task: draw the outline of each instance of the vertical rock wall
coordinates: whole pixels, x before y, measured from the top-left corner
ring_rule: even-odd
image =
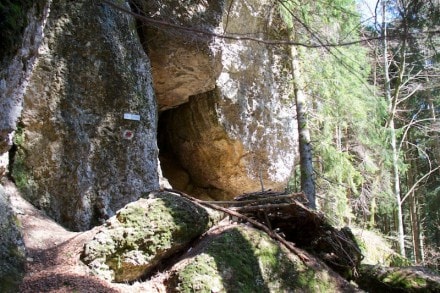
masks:
[[[16,138],[18,148],[13,167],[13,175],[17,183],[31,201],[67,227],[76,230],[86,229],[109,216],[129,202],[138,198],[145,192],[158,188],[157,153],[156,136],[157,110],[150,73],[150,64],[137,36],[135,23],[129,15],[117,11],[104,4],[85,1],[52,1],[43,43],[39,50],[39,57],[25,94],[21,123]],[[139,115],[124,119],[124,113]]]
[[[38,50],[43,38],[43,31],[47,20],[48,12],[48,1],[44,0],[34,1],[32,6],[32,1],[23,1],[16,5],[13,10],[6,5],[1,8],[3,13],[0,17],[8,18],[1,21],[0,32],[2,39],[0,57],[1,59],[0,74],[0,177],[6,174],[9,163],[9,157],[8,152],[11,148],[13,144],[13,138],[22,109],[23,97],[35,64]]]

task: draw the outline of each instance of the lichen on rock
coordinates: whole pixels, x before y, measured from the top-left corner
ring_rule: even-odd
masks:
[[[195,205],[188,200],[173,194],[164,192],[162,193],[150,194],[148,198],[142,198],[135,202],[128,204],[104,225],[91,241],[86,244],[81,258],[91,268],[93,272],[108,280],[113,280],[117,282],[127,282],[136,280],[146,275],[163,261],[184,248],[195,238],[202,234],[220,219],[220,214]]]

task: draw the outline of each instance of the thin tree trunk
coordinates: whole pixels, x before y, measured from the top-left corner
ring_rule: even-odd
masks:
[[[421,247],[421,237],[420,214],[419,203],[417,194],[415,189],[411,190],[410,188],[409,201],[410,220],[411,226],[411,231],[413,247],[413,253],[415,262],[418,263],[422,262]],[[408,146],[405,149],[405,159],[408,164],[409,162],[409,168],[407,174],[407,186],[411,187],[417,184],[417,179],[418,169],[416,161],[417,157],[417,151],[412,150]],[[408,133],[408,140],[413,141],[415,140],[412,137],[411,133]],[[406,200],[403,197],[402,200]]]
[[[394,118],[392,118],[390,122],[390,128],[391,142],[393,158],[393,173],[394,195],[396,200],[397,210],[397,219],[398,237],[399,251],[401,255],[405,257],[405,251],[404,236],[405,238],[403,223],[403,217],[402,204],[400,192],[400,184],[398,160],[398,153],[396,139],[396,133],[394,123]]]
[[[375,226],[376,207],[376,198],[374,194],[372,198],[371,197],[370,210],[369,227],[369,228],[373,229]]]
[[[315,196],[316,198],[315,189],[314,176],[312,160],[312,149],[310,139],[310,134],[308,126],[306,104],[306,96],[303,91],[303,84],[300,71],[299,58],[297,50],[294,46],[291,46],[292,71],[294,91],[294,96],[296,104],[297,120],[298,124],[299,146],[300,159],[301,181],[301,188],[309,202],[308,207],[315,209],[316,207]]]
[[[404,233],[403,222],[402,205],[400,191],[400,184],[398,160],[399,156],[397,145],[395,122],[394,115],[395,117],[395,108],[396,98],[399,92],[397,84],[394,94],[394,100],[391,91],[391,84],[389,70],[388,50],[387,35],[386,10],[386,1],[382,0],[382,10],[383,16],[382,29],[384,57],[385,95],[389,103],[390,118],[388,125],[390,132],[391,143],[393,164],[393,190],[397,207],[397,217],[398,239],[399,252],[403,256],[405,256]]]
[[[416,263],[421,263],[422,261],[422,256],[421,239],[420,222],[419,213],[418,200],[415,192],[413,192],[411,198],[411,203],[410,201],[411,207],[411,218],[413,234],[414,260],[415,258]]]

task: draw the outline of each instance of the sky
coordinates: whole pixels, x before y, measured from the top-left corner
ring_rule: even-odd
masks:
[[[362,19],[365,20],[366,20],[372,17],[373,16],[376,5],[376,4],[378,0],[356,0],[358,6],[362,15]]]

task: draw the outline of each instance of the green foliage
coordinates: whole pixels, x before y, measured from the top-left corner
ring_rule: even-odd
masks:
[[[0,38],[2,41],[0,47],[0,60],[2,60],[5,56],[13,53],[18,47],[21,40],[23,30],[27,23],[27,19],[26,14],[33,1],[28,1],[0,0]]]
[[[411,261],[408,259],[398,254],[394,254],[390,256],[388,260],[390,262],[390,266],[395,267],[406,267],[411,265]]]
[[[440,241],[440,237],[439,233],[440,227],[440,186],[437,186],[436,188],[427,192],[426,197],[426,203],[423,210],[425,216],[427,220],[425,221],[424,226],[426,233],[427,242],[433,244],[430,244],[434,247],[440,247],[439,245],[437,245]],[[440,262],[438,262],[436,266],[440,267]],[[440,177],[437,174],[437,178]]]
[[[382,168],[390,164],[392,158],[387,148],[382,148],[386,145],[387,134],[383,126],[387,116],[387,104],[375,95],[373,87],[369,85],[370,63],[367,50],[359,45],[343,47],[324,47],[317,49],[298,48],[302,61],[302,68],[305,85],[304,91],[309,97],[310,126],[315,160],[316,182],[324,211],[339,225],[353,218],[352,207],[356,207],[355,212],[367,213],[370,199],[381,191],[383,196],[389,197],[389,183],[381,180]],[[303,1],[291,0],[280,3],[280,14],[288,30],[294,30],[300,41],[321,44],[335,43],[359,38],[359,27],[360,19],[353,0],[321,1]]]
[[[289,0],[287,1],[280,1],[280,14],[283,21],[289,29],[293,28],[298,33],[305,32],[307,36],[304,38],[308,39],[312,35],[317,34],[320,38],[325,37],[330,42],[329,38],[336,37],[336,40],[344,38],[358,27],[359,23],[359,15],[356,11],[355,6],[355,1],[351,0],[331,0],[311,1]],[[333,34],[329,32],[335,30],[340,33]]]

